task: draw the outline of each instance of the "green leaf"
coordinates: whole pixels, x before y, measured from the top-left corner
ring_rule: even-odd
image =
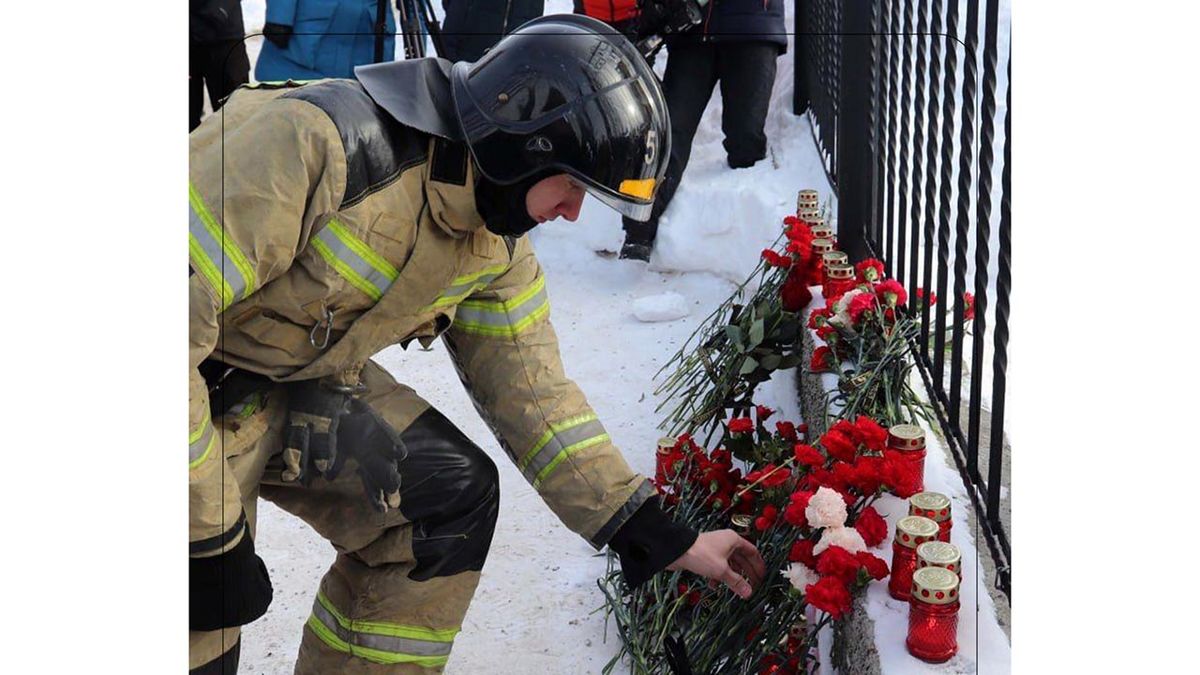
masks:
[[[723,328],[725,333],[733,344],[740,347],[744,340],[742,331],[740,327],[735,325],[728,325]]]
[[[780,365],[782,361],[782,357],[778,354],[771,354],[764,357],[761,363],[763,368],[770,370],[776,370]]]
[[[751,345],[758,345],[763,341],[765,329],[764,320],[760,318],[754,321],[749,330],[749,340]]]
[[[739,370],[739,375],[746,375],[754,371],[759,365],[756,360],[751,357],[747,357]]]
[[[790,354],[783,357],[778,368],[785,369],[794,368],[798,366],[802,363],[802,356],[795,354]]]

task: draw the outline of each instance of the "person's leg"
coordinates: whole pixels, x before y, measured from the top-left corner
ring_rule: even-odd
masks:
[[[210,50],[211,60],[206,80],[210,101],[214,112],[220,108],[225,98],[239,86],[249,81],[249,61],[243,40],[230,40],[213,45]]]
[[[767,155],[767,141],[764,129],[776,72],[776,61],[780,52],[776,44],[766,42],[731,42],[718,45],[718,71],[723,102],[722,125],[728,165],[732,168],[750,167]]]
[[[671,201],[690,157],[691,144],[717,79],[715,51],[712,44],[677,44],[669,47],[668,58],[663,81],[663,90],[671,121],[671,153],[663,183],[658,189],[650,221],[643,223],[627,218],[623,218],[623,226],[627,235],[621,256],[647,260],[657,233],[658,220]]]
[[[286,417],[282,397],[277,391],[266,394],[254,394],[236,403],[228,414],[214,415],[213,422],[220,441],[217,447],[227,461],[232,480],[240,490],[247,537],[256,538],[256,507],[260,480],[269,456],[280,452],[283,425]],[[189,675],[232,675],[237,672],[240,644],[240,626],[211,631],[189,631]],[[207,546],[215,548],[223,545],[223,537],[215,536],[190,543],[191,555],[203,555]],[[229,523],[228,532],[236,529],[235,523]]]
[[[491,541],[499,506],[498,472],[492,460],[443,416],[409,388],[398,384],[374,362],[363,370],[363,381],[370,389],[363,399],[399,432],[409,454],[399,465],[402,483],[400,508],[382,515],[371,508],[351,460],[334,482],[318,479],[306,488],[278,481],[281,465],[275,460],[266,468],[261,495],[303,519],[338,548],[337,558],[322,580],[302,640],[295,673],[441,673],[475,590]]]

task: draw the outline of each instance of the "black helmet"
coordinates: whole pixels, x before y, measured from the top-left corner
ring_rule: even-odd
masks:
[[[629,218],[645,221],[650,217],[655,191],[664,176],[670,152],[670,123],[661,88],[649,65],[628,39],[603,22],[582,15],[552,15],[530,20],[505,37],[477,63],[456,62],[451,73],[453,98],[466,141],[481,173],[496,184],[509,185],[556,168],[577,178],[592,195]]]

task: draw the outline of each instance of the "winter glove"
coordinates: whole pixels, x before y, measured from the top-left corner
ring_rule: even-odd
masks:
[[[324,475],[332,480],[328,473],[337,458],[337,437],[340,421],[349,411],[351,395],[322,386],[318,380],[305,380],[289,384],[287,389],[289,404],[288,425],[285,431],[283,458],[285,468],[280,476],[284,482],[298,481],[307,487],[315,475]]]
[[[325,475],[332,480],[340,473],[348,456],[353,456],[358,464],[357,472],[363,484],[367,497],[376,510],[382,513],[399,507],[401,479],[398,464],[406,458],[407,450],[398,433],[364,402],[355,398],[350,405],[350,413],[343,417],[337,431],[339,452],[332,470]]]
[[[293,31],[293,26],[277,24],[268,22],[263,25],[263,32],[264,38],[280,49],[286,49]]]
[[[208,631],[247,624],[264,615],[272,599],[273,591],[268,572],[261,558],[256,555],[250,534],[247,530],[241,540],[234,548],[220,555],[201,558],[190,558],[189,577],[189,629],[195,631]]]

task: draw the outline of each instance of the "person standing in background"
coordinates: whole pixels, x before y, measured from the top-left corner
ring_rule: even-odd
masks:
[[[390,2],[375,0],[267,0],[263,32],[265,40],[255,68],[255,78],[260,81],[309,80],[328,78],[352,78],[354,66],[375,62],[376,18],[382,7],[385,21],[384,28],[383,61],[393,61],[396,28]]]
[[[721,121],[728,166],[735,169],[749,167],[766,156],[767,146],[764,128],[776,71],[776,59],[787,50],[783,0],[711,0],[703,9],[704,21],[690,31],[665,37],[669,55],[662,84],[671,122],[671,155],[664,181],[658,192],[650,220],[643,223],[624,217],[623,226],[626,234],[620,258],[648,261],[656,238],[659,218],[669,205],[689,160],[692,142],[715,85],[719,82],[724,104]]]
[[[442,0],[445,17],[442,29],[442,42],[447,53],[437,55],[448,60],[475,62],[502,37],[528,21],[544,15],[544,0]]]
[[[249,81],[249,63],[244,43],[244,25],[240,0],[190,0],[189,11],[189,132],[199,126],[203,113],[204,89],[206,85],[213,111],[220,108],[223,101],[235,88]]]

